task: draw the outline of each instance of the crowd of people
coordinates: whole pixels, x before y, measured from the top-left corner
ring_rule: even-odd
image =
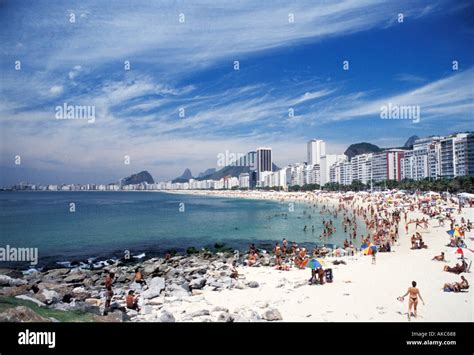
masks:
[[[310,267],[311,273],[310,284],[324,284],[333,280],[332,269],[323,267],[324,261],[317,266],[308,263],[314,259],[320,260],[329,255],[338,257],[344,255],[352,255],[362,248],[356,246],[372,247],[372,264],[376,264],[376,253],[381,252],[391,252],[400,240],[399,226],[405,226],[404,238],[410,238],[411,250],[428,249],[421,233],[429,228],[430,219],[438,219],[438,227],[444,226],[447,220],[453,232],[450,237],[448,247],[466,248],[465,233],[472,230],[472,222],[463,218],[457,223],[453,210],[416,197],[400,198],[398,202],[389,201],[381,196],[369,195],[355,198],[341,197],[337,203],[331,203],[324,197],[308,195],[305,200],[307,208],[303,211],[303,218],[314,219],[314,214],[318,213],[322,216],[321,231],[319,238],[315,235],[312,250],[283,238],[281,242],[276,242],[273,249],[275,269],[288,272],[291,268],[303,269]],[[461,274],[469,271],[470,266],[462,256],[460,261],[453,266],[444,265],[443,270],[461,276],[461,281],[444,284],[442,289],[447,292],[462,292],[468,290],[469,284],[466,278]],[[425,304],[414,280],[406,293],[398,298],[401,302],[409,295],[408,318],[417,316],[418,298]],[[249,247],[245,265],[255,267],[266,252],[259,250],[253,242]],[[105,315],[108,312],[113,295],[112,286],[115,274],[108,273],[105,282]],[[336,234],[338,216],[341,222],[340,230],[345,234],[343,248],[332,250],[325,246],[331,243]],[[131,289],[126,296],[126,305],[127,309],[140,310],[139,301]],[[230,269],[230,277],[236,279],[242,276],[237,270],[237,264],[235,260]],[[135,269],[134,281],[144,287],[145,282],[139,269]],[[432,258],[433,261],[446,262],[446,254],[442,252]],[[421,212],[422,218],[408,219],[408,212]],[[344,261],[334,260],[334,265],[345,264]],[[306,223],[302,229],[306,233],[309,229]],[[288,213],[283,213],[284,218],[288,220]],[[410,225],[414,225],[414,231],[410,232]],[[314,224],[310,231],[315,232]],[[360,229],[361,224],[366,227]]]

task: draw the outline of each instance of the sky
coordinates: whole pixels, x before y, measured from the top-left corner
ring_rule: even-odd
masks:
[[[328,153],[341,154],[351,143],[368,142],[384,147],[401,146],[411,135],[426,136],[474,130],[474,5],[468,1],[382,1],[378,0],[288,1],[221,1],[217,0],[161,1],[20,1],[0,0],[0,79],[0,187],[23,181],[34,183],[108,183],[146,169],[159,181],[176,178],[188,167],[195,176],[209,168],[215,168],[221,154],[242,154],[262,146],[272,146],[274,162],[279,166],[306,160],[306,142],[314,138],[326,140]],[[420,120],[381,119],[381,107],[391,105],[420,107]],[[93,106],[95,119],[58,119],[57,107]]]

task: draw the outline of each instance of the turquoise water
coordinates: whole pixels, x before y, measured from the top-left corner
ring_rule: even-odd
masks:
[[[0,247],[7,245],[18,247],[38,247],[40,265],[58,261],[84,260],[91,257],[102,258],[123,256],[124,250],[129,250],[135,255],[145,252],[147,256],[161,255],[168,250],[184,251],[191,246],[198,248],[213,247],[215,243],[225,243],[228,247],[245,250],[252,241],[262,248],[270,250],[275,241],[280,241],[284,238],[310,247],[319,241],[319,236],[322,231],[322,219],[332,218],[337,230],[330,242],[340,245],[345,238],[340,221],[326,215],[320,215],[316,210],[301,204],[296,204],[293,212],[288,212],[288,203],[269,201],[222,198],[150,192],[0,192]],[[70,212],[70,202],[75,204],[76,212]],[[179,211],[180,203],[184,203],[184,212]],[[303,231],[304,224],[308,226],[308,232]],[[315,225],[315,233],[311,232],[311,225]]]

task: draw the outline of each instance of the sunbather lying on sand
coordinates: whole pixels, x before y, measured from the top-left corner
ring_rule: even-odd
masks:
[[[467,290],[469,288],[469,284],[467,280],[464,276],[461,276],[461,282],[449,283],[445,283],[443,287],[443,290],[446,292],[459,292],[463,290]]]
[[[445,261],[445,256],[444,252],[441,252],[441,254],[433,257],[432,260],[439,261]]]
[[[466,271],[467,265],[467,264],[463,259],[462,264],[457,263],[456,266],[452,267],[450,267],[446,265],[443,270],[445,271],[454,273],[459,274]]]

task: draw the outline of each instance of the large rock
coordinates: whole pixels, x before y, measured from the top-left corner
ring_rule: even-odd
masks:
[[[173,314],[170,312],[166,310],[162,310],[158,316],[157,320],[161,322],[175,322],[175,318]]]
[[[209,310],[205,309],[202,309],[191,313],[190,316],[194,318],[197,317],[206,316],[210,315],[210,314]]]
[[[78,311],[86,313],[91,313],[99,315],[101,314],[100,307],[100,303],[98,304],[93,304],[89,302],[75,301],[73,305],[72,305],[70,309],[76,311]]]
[[[203,277],[199,277],[195,279],[194,279],[189,282],[189,288],[192,289],[199,289],[203,288],[206,283],[206,279]]]
[[[69,275],[65,277],[63,281],[69,283],[81,283],[85,279],[87,275],[85,273],[81,272],[73,272],[75,273],[70,273]]]
[[[95,316],[94,320],[98,322],[110,322],[114,323],[121,322],[129,321],[130,317],[124,312],[120,310],[113,310],[115,311],[109,313],[105,316]]]
[[[283,319],[280,312],[276,309],[268,309],[262,314],[262,318],[268,321],[274,321],[281,320]]]
[[[234,322],[234,317],[227,312],[222,312],[218,315],[217,320],[219,322]]]
[[[65,268],[62,268],[58,269],[54,269],[50,270],[43,275],[43,280],[48,281],[54,282],[58,282],[66,275],[70,273],[70,269]]]
[[[29,301],[34,303],[41,307],[46,306],[46,304],[42,302],[35,298],[31,297],[27,295],[21,294],[23,295],[19,295],[15,296],[17,298],[23,300]]]
[[[239,308],[241,309],[236,309],[233,315],[234,319],[234,322],[260,322],[261,318],[258,314],[258,313],[253,310],[252,310],[245,308]]]
[[[0,287],[0,295],[9,296],[15,296],[27,293],[31,288],[31,286],[27,285],[23,285],[19,286],[5,287]]]
[[[154,262],[156,263],[150,263],[144,266],[142,270],[142,274],[146,276],[150,276],[153,275],[160,265],[158,262]]]
[[[167,291],[168,295],[174,297],[178,298],[178,299],[189,296],[189,292],[182,286],[180,285],[172,284],[168,287]]]
[[[62,298],[59,294],[59,293],[53,290],[43,289],[42,291],[35,296],[41,301],[47,304],[50,304],[55,303],[61,300]]]
[[[27,281],[21,279],[13,278],[9,276],[5,275],[0,275],[0,286],[19,286],[27,284]]]
[[[247,283],[248,287],[253,288],[258,288],[259,286],[258,282],[254,281],[251,281]]]
[[[43,317],[39,315],[29,308],[24,306],[17,306],[19,307],[10,308],[0,313],[0,322],[51,322],[51,320],[47,318]]]
[[[156,277],[147,282],[148,286],[147,290],[141,293],[141,297],[145,299],[150,299],[159,296],[161,292],[165,287],[165,282],[164,278],[158,277]]]

